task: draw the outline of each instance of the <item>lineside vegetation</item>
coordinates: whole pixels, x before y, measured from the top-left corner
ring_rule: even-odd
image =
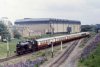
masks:
[[[92,52],[91,53],[87,58],[79,62],[79,67],[100,67],[100,41],[98,44],[98,47]]]

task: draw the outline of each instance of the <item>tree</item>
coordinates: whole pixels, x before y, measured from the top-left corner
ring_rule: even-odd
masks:
[[[82,25],[81,28],[82,33],[83,32],[92,31],[92,33],[95,29],[95,25]]]
[[[19,32],[17,32],[19,31],[15,29],[13,30],[14,38],[15,38],[19,39],[21,36]]]
[[[95,32],[98,33],[99,33],[100,28],[100,24],[96,24],[95,27]]]
[[[10,34],[8,30],[6,25],[1,22],[3,21],[0,21],[0,31],[1,41],[3,41],[3,39],[9,39],[10,40],[11,39]]]

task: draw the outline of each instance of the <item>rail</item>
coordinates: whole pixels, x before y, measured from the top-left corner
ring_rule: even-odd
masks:
[[[70,54],[74,49],[77,44],[78,44],[79,40],[75,40],[77,41],[73,42],[73,44],[71,44],[71,46],[67,49],[65,51],[55,62],[51,63],[49,67],[58,67],[67,59]]]

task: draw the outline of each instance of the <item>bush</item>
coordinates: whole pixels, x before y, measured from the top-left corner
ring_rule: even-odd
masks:
[[[87,58],[83,59],[80,60],[80,63],[87,67],[100,67],[100,44],[95,50],[91,52],[91,53]]]
[[[15,29],[13,32],[14,34],[14,38],[20,39],[21,37],[20,33]]]

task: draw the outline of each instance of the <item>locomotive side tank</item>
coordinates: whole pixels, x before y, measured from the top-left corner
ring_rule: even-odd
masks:
[[[16,46],[16,51],[17,55],[25,54],[31,52],[36,51],[36,49],[38,49],[37,41],[33,40],[29,41],[25,41],[19,42]]]

